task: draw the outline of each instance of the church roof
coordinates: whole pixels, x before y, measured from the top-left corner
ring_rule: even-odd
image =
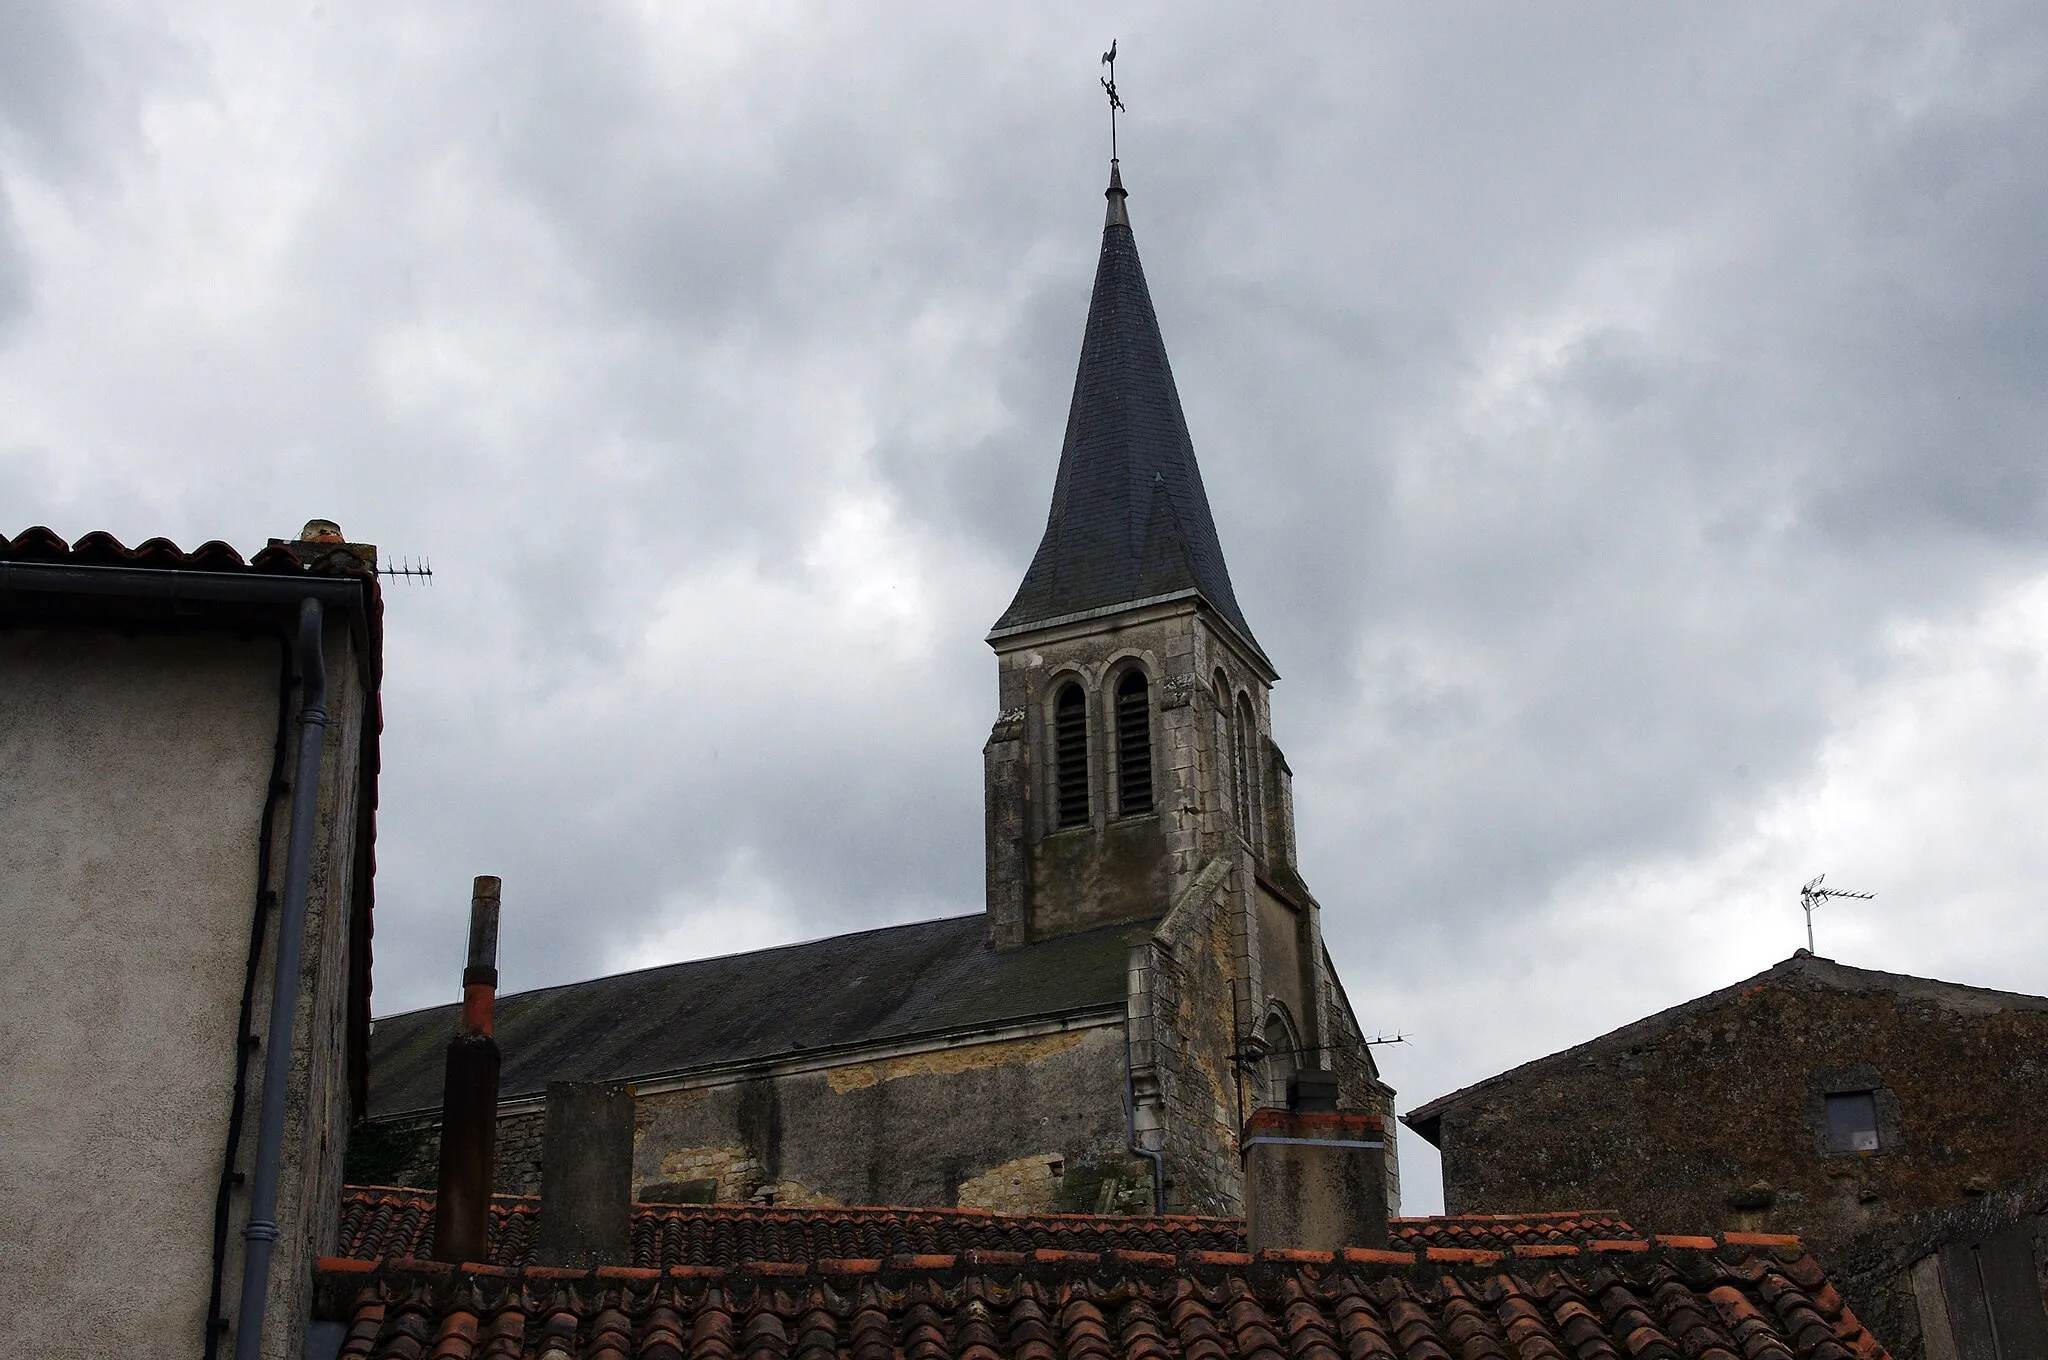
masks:
[[[1129,923],[1062,936],[1005,952],[985,943],[986,917],[980,913],[844,935],[807,943],[652,968],[498,998],[494,1026],[503,1054],[500,1095],[508,1099],[544,1093],[548,1082],[562,1080],[642,1080],[681,1072],[1090,1011],[1123,1007]],[[371,1035],[370,1116],[382,1118],[440,1106],[446,1043],[456,1029],[459,1004],[379,1018]]]
[[[1017,594],[993,629],[997,635],[1161,598],[1199,596],[1252,647],[1257,647],[1235,597],[1129,222],[1118,168],[1112,163],[1107,219],[1046,531]]]
[[[323,1257],[315,1264],[313,1318],[342,1356],[635,1356],[674,1360],[1151,1360],[1449,1360],[1451,1356],[1527,1360],[1611,1360],[1615,1355],[1722,1360],[1879,1360],[1887,1354],[1797,1238],[1729,1233],[1714,1237],[1562,1243],[1489,1251],[1455,1249],[1306,1251],[976,1250],[713,1266],[552,1268]]]

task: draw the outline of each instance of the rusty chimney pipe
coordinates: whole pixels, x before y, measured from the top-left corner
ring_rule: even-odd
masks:
[[[502,881],[494,876],[477,876],[474,881],[460,1029],[448,1046],[445,1070],[439,1172],[434,1238],[434,1258],[445,1262],[488,1261],[489,1214],[494,1172],[500,1053],[492,1034],[497,975],[496,958]]]

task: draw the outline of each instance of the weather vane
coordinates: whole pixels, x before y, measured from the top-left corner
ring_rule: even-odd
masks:
[[[1117,55],[1117,44],[1114,39],[1110,48],[1102,55],[1101,62],[1109,68],[1108,76],[1101,78],[1101,84],[1107,96],[1111,114],[1112,136],[1112,160],[1117,158],[1117,137],[1116,114],[1125,109],[1116,88],[1114,63]]]

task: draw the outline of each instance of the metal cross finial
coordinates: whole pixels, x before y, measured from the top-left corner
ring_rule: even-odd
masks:
[[[1117,56],[1117,42],[1113,40],[1110,49],[1103,54],[1100,62],[1110,68],[1108,76],[1101,78],[1100,82],[1107,95],[1111,113],[1112,135],[1112,160],[1117,158],[1117,137],[1116,114],[1125,107],[1120,99],[1115,82],[1114,64]]]

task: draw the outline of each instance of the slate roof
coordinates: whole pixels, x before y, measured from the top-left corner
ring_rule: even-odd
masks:
[[[1122,1007],[1130,922],[998,952],[987,947],[982,913],[884,928],[783,947],[647,969],[498,998],[493,1026],[502,1051],[501,1099],[541,1094],[555,1080],[639,1080],[697,1069],[856,1047],[889,1040]],[[378,1019],[371,1040],[370,1114],[381,1118],[439,1107],[446,1043],[457,1027],[458,1003]]]
[[[631,1265],[639,1267],[710,1266],[733,1268],[749,1261],[794,1262],[988,1251],[1244,1251],[1242,1219],[1177,1215],[1005,1214],[973,1209],[829,1208],[774,1206],[637,1204],[633,1210]],[[1434,1247],[1503,1251],[1524,1245],[1641,1240],[1632,1227],[1609,1211],[1584,1210],[1559,1213],[1393,1219],[1389,1230],[1395,1244],[1411,1250]],[[435,1191],[359,1185],[345,1190],[340,1212],[339,1254],[357,1260],[398,1259],[431,1255]],[[540,1202],[537,1197],[494,1195],[488,1235],[488,1264],[510,1268],[532,1265]]]
[[[1739,995],[1773,987],[1813,987],[1853,993],[1884,992],[1926,1001],[1962,1015],[1982,1015],[2009,1010],[2048,1010],[2048,997],[1998,991],[1931,979],[1853,967],[1802,950],[1759,974],[1631,1023],[1573,1047],[1521,1065],[1425,1103],[1403,1116],[1401,1120],[1433,1145],[1437,1145],[1445,1112],[1506,1094],[1512,1085],[1575,1061],[1595,1050],[1638,1043],[1661,1033],[1686,1018],[1728,1002]]]
[[[1506,1253],[1462,1250],[1302,1252],[978,1251],[790,1263],[569,1270],[323,1258],[316,1264],[314,1318],[344,1328],[341,1356],[458,1359],[469,1357],[639,1357],[643,1360],[1215,1360],[1729,1360],[1878,1360],[1886,1355],[1796,1238],[1733,1234],[1718,1237],[1521,1246]]]
[[[1125,208],[1119,172],[1112,161],[1109,208],[1046,531],[1016,596],[994,627],[995,634],[1165,596],[1198,594],[1257,651],[1234,594]]]

